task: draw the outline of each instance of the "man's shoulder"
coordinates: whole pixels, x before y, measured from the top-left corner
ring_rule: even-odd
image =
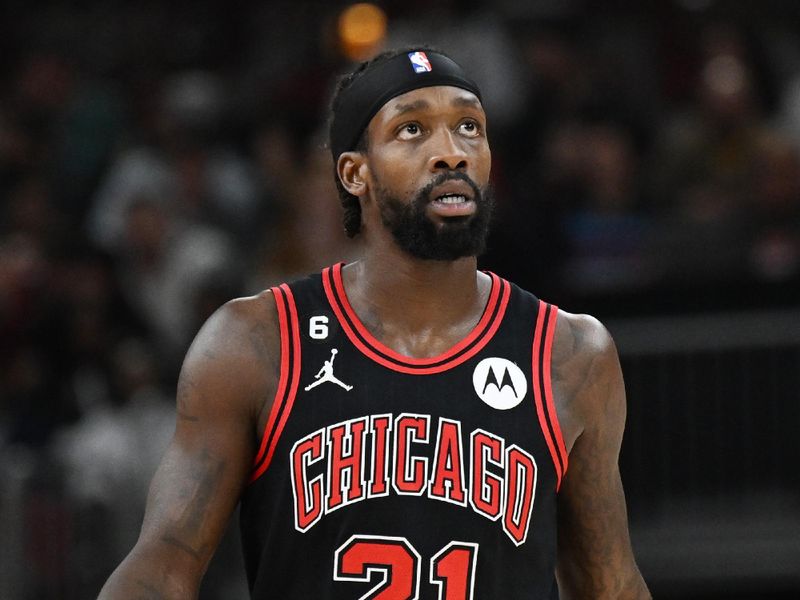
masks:
[[[275,298],[272,290],[266,290],[254,295],[235,298],[225,303],[210,316],[198,333],[188,354],[199,351],[207,355],[223,353],[231,357],[241,358],[254,353],[262,355],[277,351],[279,347],[279,329]]]
[[[573,435],[591,425],[598,426],[621,413],[611,403],[621,399],[624,406],[624,391],[621,395],[621,374],[618,356],[611,334],[599,320],[591,315],[570,313],[559,309],[558,318],[552,352],[552,379],[561,399],[562,411],[570,416],[563,418],[565,423],[572,423]]]
[[[559,308],[557,324],[555,335],[555,344],[561,355],[574,358],[582,356],[588,358],[598,357],[611,352],[616,353],[613,339],[610,333],[600,320],[591,315],[571,313]]]
[[[280,332],[273,293],[266,291],[256,295],[237,298],[226,302],[205,323],[193,341],[184,361],[181,377],[187,388],[203,390],[202,394],[209,406],[215,406],[222,412],[242,410],[248,415],[258,415],[265,399],[272,396],[279,373],[280,359]]]
[[[236,324],[247,325],[258,323],[274,321],[276,312],[274,293],[270,288],[253,295],[234,298],[224,303],[208,321],[216,319],[230,325]]]

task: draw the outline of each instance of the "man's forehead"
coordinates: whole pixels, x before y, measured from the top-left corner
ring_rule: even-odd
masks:
[[[419,110],[423,110],[440,105],[451,106],[455,108],[475,108],[483,111],[482,104],[475,94],[467,90],[453,86],[432,86],[415,89],[390,99],[378,112],[384,117],[391,118],[397,115]]]

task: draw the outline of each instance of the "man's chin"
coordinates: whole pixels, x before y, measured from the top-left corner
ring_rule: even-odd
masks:
[[[450,235],[440,235],[433,239],[408,241],[398,240],[402,248],[413,257],[426,260],[447,261],[453,261],[464,258],[475,257],[483,252],[484,240],[477,240],[473,237],[466,235],[453,236],[450,231]],[[468,232],[457,232],[464,234]]]

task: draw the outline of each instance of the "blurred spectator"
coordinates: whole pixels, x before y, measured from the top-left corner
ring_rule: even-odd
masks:
[[[714,181],[702,181],[685,189],[673,201],[668,212],[660,214],[658,235],[655,241],[657,252],[659,274],[665,283],[684,289],[694,283],[698,286],[710,286],[726,284],[742,279],[745,269],[745,251],[742,244],[747,218],[742,206],[743,202],[740,190]]]
[[[714,24],[704,30],[701,39],[701,50],[697,67],[696,97],[693,102],[665,116],[659,127],[657,143],[649,166],[654,195],[657,201],[657,210],[668,208],[675,197],[684,193],[687,188],[710,181],[729,189],[741,189],[745,183],[749,166],[766,123],[761,89],[757,86],[759,79],[754,71],[754,62],[740,31],[731,26]]]
[[[758,84],[764,79],[757,69],[758,63],[741,30],[731,24],[711,23],[701,31],[696,75],[697,87],[693,102],[666,116],[661,124],[649,165],[651,195],[654,199],[653,210],[661,225],[658,241],[660,269],[666,282],[685,286],[695,282],[704,285],[727,285],[748,277],[748,260],[744,242],[748,225],[754,215],[747,193],[752,192],[751,177],[761,141],[767,133],[766,90]]]
[[[338,195],[334,181],[329,151],[324,147],[320,137],[315,137],[308,142],[298,167],[288,173],[284,172],[286,179],[278,189],[283,190],[277,215],[280,220],[276,224],[269,224],[270,232],[263,236],[260,248],[251,267],[252,271],[249,276],[248,288],[254,292],[290,279],[314,272],[337,261],[347,261],[356,258],[357,240],[350,240],[345,235]]]
[[[566,165],[552,164],[553,171],[566,173],[575,192],[575,198],[564,197],[563,221],[567,255],[562,273],[563,285],[569,289],[592,293],[627,290],[641,288],[655,279],[650,246],[653,229],[651,221],[642,211],[638,166],[632,141],[623,130],[610,124],[598,124],[581,127],[572,145],[562,150],[554,149],[554,161],[566,161]]]
[[[97,244],[113,252],[120,239],[130,205],[142,196],[157,197],[171,204],[170,209],[178,219],[201,222],[212,221],[236,233],[247,233],[258,208],[253,170],[226,140],[220,129],[224,124],[225,97],[222,84],[213,74],[205,72],[186,72],[164,82],[161,99],[154,118],[155,143],[135,145],[121,153],[109,168],[108,175],[100,185],[88,221],[90,235]]]
[[[58,379],[52,376],[49,366],[47,340],[41,340],[42,326],[47,314],[47,306],[43,299],[46,282],[51,266],[43,248],[37,240],[20,232],[13,232],[0,237],[0,367],[0,436],[0,441],[21,442],[36,445],[44,443],[54,427],[60,424],[64,406],[59,402]]]
[[[144,512],[144,505],[149,483],[173,433],[175,419],[173,403],[160,384],[154,349],[141,339],[129,338],[119,343],[113,350],[111,367],[116,394],[120,401],[117,405],[99,404],[86,411],[79,422],[62,431],[52,446],[53,456],[63,470],[66,495],[75,510],[75,531],[68,566],[81,576],[76,583],[78,597],[94,595],[109,573],[135,542]]]
[[[748,193],[751,214],[747,261],[751,272],[761,281],[790,281],[800,276],[800,154],[797,147],[782,135],[771,133],[761,139],[751,167],[751,183]]]
[[[176,209],[160,197],[152,198],[141,195],[129,204],[123,231],[117,246],[118,275],[124,295],[150,327],[168,365],[176,365],[196,331],[191,329],[194,324],[193,309],[197,304],[200,290],[215,279],[224,282],[237,281],[238,256],[230,235],[223,230],[214,226],[181,219],[174,213]]]
[[[53,199],[53,189],[43,177],[32,174],[19,178],[9,189],[6,194],[6,203],[3,212],[3,225],[0,229],[29,237],[49,253],[56,254],[63,249],[67,235],[67,220],[63,210],[58,207]]]

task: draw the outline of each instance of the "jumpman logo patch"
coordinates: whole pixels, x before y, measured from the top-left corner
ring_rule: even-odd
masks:
[[[330,359],[325,361],[318,373],[314,376],[316,380],[304,388],[306,392],[312,389],[323,383],[329,382],[337,385],[347,391],[351,390],[353,386],[346,384],[337,378],[333,373],[333,363],[338,350],[334,347],[331,351],[331,355]]]

